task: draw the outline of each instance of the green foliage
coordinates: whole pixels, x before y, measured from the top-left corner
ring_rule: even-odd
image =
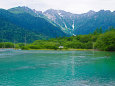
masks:
[[[17,45],[20,47],[25,46],[25,44],[23,43],[18,43]]]
[[[43,39],[47,39],[47,37],[41,34],[37,34],[32,31],[27,30],[18,26],[7,21],[0,18],[0,42],[14,42],[15,41],[17,43],[24,43],[25,41],[25,36],[26,38],[26,42],[29,43],[30,43],[36,40],[41,39],[42,40]]]
[[[6,43],[1,42],[0,44],[0,48],[14,48],[14,44],[10,42],[4,42]]]
[[[80,49],[84,48],[84,44],[80,42],[67,42],[67,44],[65,44],[65,47],[70,48],[76,49]]]
[[[109,30],[105,33],[101,34],[97,34],[81,35],[69,37],[54,38],[47,40],[37,40],[35,41],[31,44],[26,44],[26,47],[24,43],[21,43],[15,44],[15,48],[20,48],[24,50],[35,49],[59,49],[59,46],[63,46],[65,50],[66,49],[94,49],[92,48],[106,51],[115,51],[115,29],[110,29],[112,30]],[[1,44],[0,42],[0,47],[3,48],[3,47],[6,48],[4,47],[9,48],[13,48],[14,46],[14,44],[12,43],[6,42],[2,42]]]
[[[93,42],[92,41],[88,41],[88,42],[83,45],[85,45],[85,49],[93,49]]]
[[[100,34],[102,34],[103,31],[101,27],[99,28],[97,28],[94,32],[93,34],[95,35]]]
[[[41,46],[34,45],[30,45],[29,48],[32,49],[41,49]]]
[[[115,30],[112,30],[105,33],[106,34],[101,34],[97,40],[95,46],[97,48],[101,50],[110,51],[115,51]]]
[[[27,46],[22,46],[21,49],[24,50],[28,50],[31,49]]]
[[[79,35],[79,41],[83,43],[87,43],[88,41],[92,41],[90,33],[89,35]]]
[[[106,30],[106,32],[114,30],[114,28],[115,27],[111,26]]]
[[[36,40],[34,43],[30,44],[29,48],[32,49],[57,49],[59,44],[60,43],[53,42],[48,40],[44,41],[40,40]]]
[[[32,45],[28,48],[33,49],[58,49],[60,45],[61,46],[64,46],[65,49],[69,48],[74,49],[92,49],[94,48],[102,50],[113,51],[115,50],[115,29],[112,29],[112,30],[102,34],[101,33],[100,31],[99,33],[94,35],[94,34],[85,35],[81,35],[69,37],[58,38],[47,40],[37,40],[31,44]],[[93,45],[94,43],[95,45],[95,46]]]

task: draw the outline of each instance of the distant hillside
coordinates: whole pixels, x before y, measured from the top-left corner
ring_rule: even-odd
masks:
[[[15,8],[8,9],[8,11],[14,14],[21,14],[26,13],[36,17],[39,17],[44,19],[48,22],[54,25],[55,26],[62,28],[60,26],[46,16],[41,12],[43,11],[36,11],[35,9],[31,9],[27,7],[23,6],[22,7],[20,6],[17,7],[13,7]]]
[[[48,37],[41,34],[36,34],[36,33],[25,29],[11,23],[7,21],[0,18],[0,42],[13,42],[18,43],[18,42],[22,43],[23,42],[24,43],[25,42],[29,43],[34,41],[37,40],[41,40],[49,38]]]
[[[18,37],[19,39],[21,34],[22,35],[25,35],[22,33],[27,32],[30,32],[28,33],[32,35],[33,33],[33,37],[34,39],[32,40],[39,39],[43,39],[52,38],[56,37],[67,36],[63,31],[60,30],[62,29],[58,29],[61,27],[57,27],[52,24],[44,19],[39,17],[36,17],[24,12],[25,13],[14,14],[16,13],[10,13],[9,11],[2,9],[0,9],[0,16],[1,22],[0,22],[1,24],[4,23],[2,28],[2,26],[0,28],[2,29],[0,29],[1,31],[0,32],[3,33],[2,31],[4,30],[2,30],[3,26],[7,31],[8,32],[7,34],[11,35],[11,32],[13,35],[13,31],[12,31],[15,26],[16,30],[16,31],[21,33],[20,35],[18,34],[16,34],[16,36],[19,35]],[[32,41],[28,36],[27,40],[29,41],[30,40]],[[10,39],[6,37],[6,40],[10,40]],[[22,42],[24,41],[21,41],[20,39],[19,43],[20,41]],[[13,41],[13,38],[12,39]]]

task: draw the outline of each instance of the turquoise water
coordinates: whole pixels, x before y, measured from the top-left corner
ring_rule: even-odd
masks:
[[[92,52],[94,51],[62,51],[44,50],[46,51],[40,50],[32,50],[28,51],[18,50],[10,50],[6,51],[0,51],[0,86],[115,86],[115,52],[108,52],[98,51]]]

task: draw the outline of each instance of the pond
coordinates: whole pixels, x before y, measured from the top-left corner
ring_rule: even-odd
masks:
[[[1,50],[0,53],[0,86],[115,86],[115,52],[94,51],[70,51],[42,50]]]

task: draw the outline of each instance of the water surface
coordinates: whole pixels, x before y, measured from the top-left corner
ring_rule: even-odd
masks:
[[[114,52],[110,52],[96,51],[95,52],[91,51],[62,51],[44,50],[46,51],[40,50],[31,50],[27,51],[21,50],[8,50],[6,51],[0,51],[0,86],[115,86],[115,54]]]

